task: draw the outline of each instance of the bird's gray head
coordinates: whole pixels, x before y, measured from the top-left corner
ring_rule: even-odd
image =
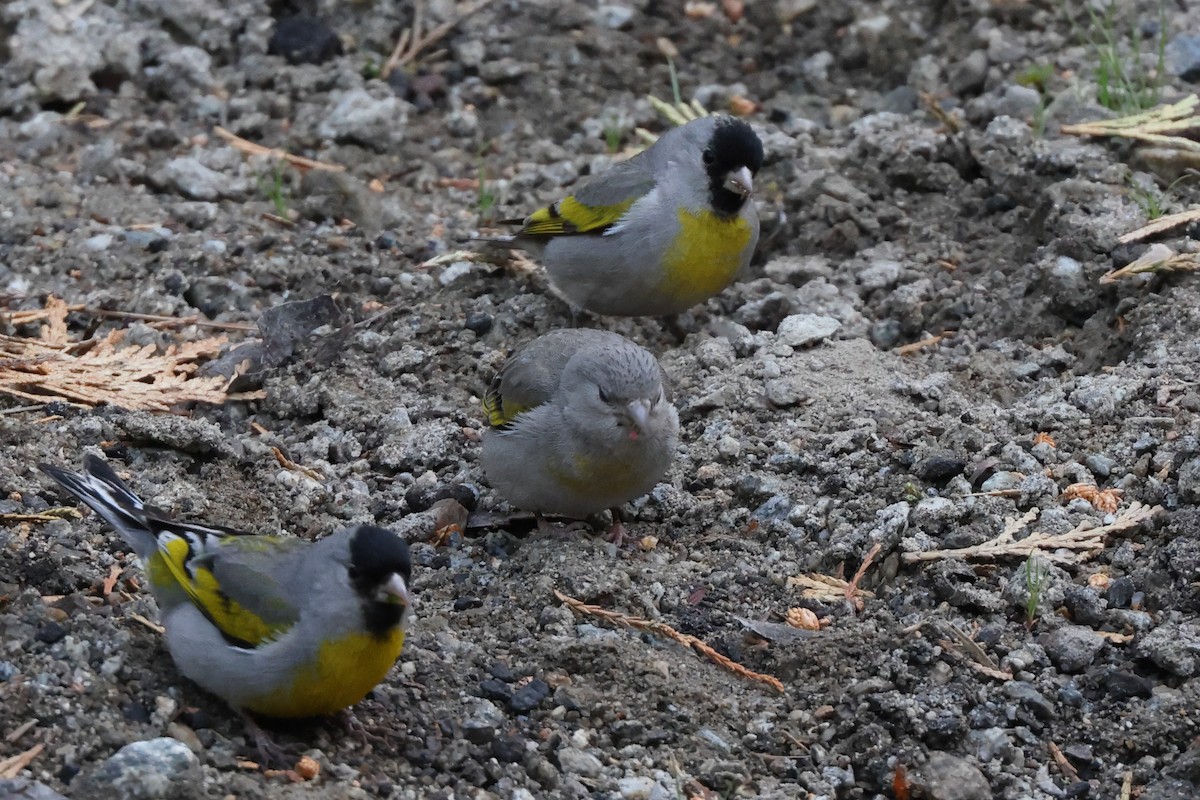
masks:
[[[592,438],[613,444],[626,441],[635,443],[646,438],[658,436],[669,423],[671,407],[662,379],[662,372],[656,359],[647,350],[631,343],[623,343],[616,346],[592,347],[577,353],[568,363],[563,373],[561,384],[566,394],[565,415],[578,431]]]

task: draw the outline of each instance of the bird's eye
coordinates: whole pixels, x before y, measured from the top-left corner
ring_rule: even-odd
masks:
[[[702,155],[702,159],[705,164],[710,165],[714,163],[715,159],[715,155],[712,149],[710,148],[704,150]]]
[[[602,387],[598,387],[598,393],[599,399],[603,402],[607,403],[609,400],[609,395]]]

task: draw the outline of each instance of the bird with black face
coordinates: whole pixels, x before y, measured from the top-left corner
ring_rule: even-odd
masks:
[[[553,284],[573,305],[600,315],[651,316],[678,314],[722,292],[749,263],[759,237],[759,222],[751,196],[764,156],[762,143],[749,124],[731,116],[703,117],[666,132],[650,148],[583,183],[569,195],[521,220],[506,220],[521,227],[514,236],[499,242],[528,250],[543,263]]]
[[[88,455],[81,473],[46,464],[39,468],[110,524],[140,559],[159,609],[168,650],[181,673],[236,709],[281,719],[331,714],[357,703],[385,677],[401,653],[411,606],[411,560],[407,543],[389,530],[367,525],[352,526],[315,542],[289,537],[251,534],[229,528],[176,520],[146,506],[102,459]]]

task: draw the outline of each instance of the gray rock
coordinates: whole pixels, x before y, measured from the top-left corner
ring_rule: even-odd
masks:
[[[1064,673],[1080,673],[1091,665],[1104,645],[1104,640],[1089,628],[1075,625],[1064,625],[1042,637],[1042,644],[1052,662]]]
[[[596,25],[616,30],[624,27],[630,23],[634,16],[634,10],[624,5],[612,4],[601,4],[595,9],[594,20]]]
[[[795,348],[802,348],[832,336],[841,328],[840,322],[832,317],[809,314],[798,314],[786,317],[779,324],[776,337],[779,342]]]
[[[194,753],[183,743],[172,738],[163,737],[129,744],[107,759],[92,773],[81,780],[77,797],[120,797],[126,800],[155,800],[172,796],[178,784],[198,780],[198,761]]]
[[[1013,84],[1006,87],[997,109],[998,114],[1024,120],[1031,118],[1043,100],[1038,91],[1029,87]]]
[[[930,800],[991,800],[993,796],[990,785],[978,767],[966,760],[943,752],[934,752],[921,768],[915,783],[924,789]]]
[[[735,321],[753,330],[768,330],[776,328],[781,322],[791,309],[791,300],[781,292],[771,292],[764,297],[747,302],[734,312]]]
[[[1090,454],[1084,458],[1084,464],[1097,478],[1103,478],[1109,476],[1115,463],[1111,458],[1098,454]]]
[[[190,199],[209,201],[238,196],[245,191],[240,182],[203,164],[197,158],[186,156],[172,159],[151,174],[150,179],[153,184],[162,189],[174,191]]]
[[[1200,81],[1200,36],[1192,34],[1181,34],[1174,37],[1167,45],[1165,51],[1165,59],[1168,72],[1190,82]]]
[[[83,247],[88,250],[94,252],[101,252],[108,249],[114,240],[114,235],[107,233],[102,233],[91,237],[83,242]]]
[[[224,441],[220,427],[208,420],[171,415],[162,415],[139,411],[121,415],[114,420],[115,425],[133,440],[151,444],[158,444],[187,453],[204,454],[221,451]]]
[[[24,778],[16,778],[14,779],[0,779],[0,800],[67,800],[67,798],[40,782]]]
[[[909,517],[909,522],[915,527],[927,533],[934,534],[947,529],[958,521],[960,514],[958,507],[952,500],[942,497],[929,497],[922,500],[913,508]]]
[[[300,194],[304,196],[299,210],[308,219],[339,221],[343,219],[349,219],[366,232],[373,234],[381,230],[383,214],[378,194],[370,191],[366,184],[348,173],[325,170],[309,170],[300,181]]]
[[[856,277],[863,289],[868,290],[887,288],[895,285],[900,277],[902,269],[900,262],[892,259],[880,259],[873,262],[867,267],[859,272]]]
[[[403,140],[407,122],[408,104],[391,94],[378,99],[364,89],[352,89],[339,95],[324,119],[317,127],[318,136],[340,142],[354,143],[380,151],[386,151]]]
[[[1045,719],[1052,719],[1058,715],[1054,704],[1030,683],[1026,681],[1012,681],[1005,684],[1004,689],[1006,695],[1027,708],[1040,718]]]
[[[1200,502],[1200,458],[1192,458],[1184,463],[1180,469],[1178,479],[1178,492],[1181,500],[1192,503]]]
[[[982,50],[975,50],[965,58],[949,67],[947,77],[950,90],[955,94],[974,93],[983,89],[986,80],[988,68],[988,61],[986,52]]]
[[[1193,623],[1167,623],[1152,631],[1139,641],[1136,651],[1139,656],[1150,660],[1162,669],[1182,677],[1192,677],[1200,671],[1200,625]]]
[[[967,738],[974,748],[979,762],[986,763],[998,758],[1004,761],[1010,761],[1014,753],[1014,747],[1008,733],[1002,728],[994,727],[981,730],[973,730],[969,732]]]
[[[668,790],[651,778],[643,776],[620,778],[617,782],[618,791],[623,800],[667,800],[672,797]]]
[[[596,756],[574,747],[566,747],[559,751],[557,755],[560,769],[565,773],[572,774],[587,778],[594,778],[600,775],[603,765]]]

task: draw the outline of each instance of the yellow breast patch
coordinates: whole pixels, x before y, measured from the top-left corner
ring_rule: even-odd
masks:
[[[358,702],[385,677],[400,655],[405,637],[404,629],[397,627],[382,639],[365,633],[356,633],[324,643],[320,648],[315,662],[300,669],[291,684],[248,705],[249,710],[271,717],[294,718],[333,714]]]
[[[665,259],[666,272],[659,288],[687,306],[695,305],[720,292],[732,281],[740,267],[752,234],[751,224],[740,215],[725,220],[706,209],[696,213],[682,208],[679,212],[680,230],[674,247],[669,250]]]
[[[601,459],[576,456],[573,460],[572,469],[556,471],[553,476],[564,488],[583,494],[602,492],[610,494],[621,494],[632,492],[636,487],[638,477],[631,468],[627,460],[621,459]]]

